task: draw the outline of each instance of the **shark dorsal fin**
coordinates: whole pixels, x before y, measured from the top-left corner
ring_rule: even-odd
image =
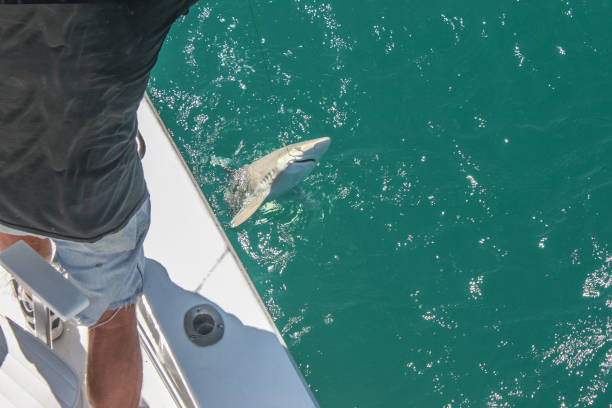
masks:
[[[231,222],[231,227],[233,228],[238,226],[244,222],[253,215],[266,199],[270,193],[270,189],[257,195],[249,197],[241,209],[234,217]]]

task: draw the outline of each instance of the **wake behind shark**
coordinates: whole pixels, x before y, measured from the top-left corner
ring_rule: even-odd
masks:
[[[319,159],[327,150],[331,142],[329,136],[293,144],[274,151],[231,174],[228,188],[225,197],[226,201],[231,209],[238,211],[231,221],[231,227],[236,227],[246,221],[263,203],[269,197],[277,196],[291,189],[311,173]]]

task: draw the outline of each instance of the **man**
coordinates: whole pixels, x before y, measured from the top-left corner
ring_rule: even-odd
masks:
[[[142,365],[133,304],[141,291],[144,260],[142,245],[149,223],[148,195],[135,142],[137,129],[136,112],[161,45],[172,23],[187,10],[194,0],[148,2],[142,1],[105,2],[98,4],[0,6],[0,252],[22,238],[48,260],[60,263],[72,281],[88,294],[91,305],[76,317],[80,323],[89,326],[89,350],[87,366],[87,389],[92,407],[138,407],[142,377]]]

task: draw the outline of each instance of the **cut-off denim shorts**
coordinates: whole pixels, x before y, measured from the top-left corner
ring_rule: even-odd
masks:
[[[108,235],[93,243],[79,242],[57,239],[53,239],[56,246],[55,262],[59,263],[65,270],[70,280],[76,285],[88,296],[90,303],[88,307],[76,316],[79,323],[88,326],[95,324],[106,310],[119,308],[135,302],[142,291],[145,260],[144,256],[143,243],[150,224],[150,202],[148,198],[133,216],[125,227],[118,232]],[[16,235],[32,235],[42,238],[46,237],[13,229],[0,224],[0,232]]]

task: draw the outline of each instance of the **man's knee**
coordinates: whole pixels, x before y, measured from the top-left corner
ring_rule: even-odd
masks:
[[[97,323],[89,327],[89,331],[98,329],[111,330],[130,327],[136,327],[136,311],[134,303],[126,306],[115,309],[110,309],[105,311],[100,318]]]

